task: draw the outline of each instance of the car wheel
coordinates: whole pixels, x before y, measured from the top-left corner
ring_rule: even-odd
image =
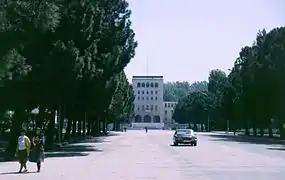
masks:
[[[193,145],[196,146],[197,146],[197,142],[194,142]]]
[[[174,146],[178,146],[178,143],[174,142],[173,143]]]

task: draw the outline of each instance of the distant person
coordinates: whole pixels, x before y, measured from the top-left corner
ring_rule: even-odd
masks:
[[[43,144],[44,146],[45,144],[45,139],[44,132],[41,133]]]
[[[127,128],[125,126],[124,128],[124,132],[126,132]]]
[[[30,163],[31,162],[37,163],[37,172],[40,172],[41,168],[41,162],[43,162],[44,158],[44,141],[46,141],[42,138],[44,137],[41,131],[41,128],[37,128],[36,130],[36,134],[33,138],[32,141],[33,147],[30,159]]]
[[[237,129],[235,128],[233,128],[234,136],[236,136],[236,133]]]
[[[145,132],[147,133],[148,132],[148,128],[146,126],[145,128]]]
[[[21,173],[23,168],[24,168],[24,171],[22,172],[27,172],[27,166],[26,164],[29,156],[31,144],[30,139],[25,135],[26,133],[25,129],[21,130],[21,134],[18,138],[18,141],[15,156],[18,157],[20,165],[20,168],[19,173]]]

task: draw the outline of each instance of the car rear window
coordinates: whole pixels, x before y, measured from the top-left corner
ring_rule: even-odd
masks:
[[[176,134],[192,134],[190,135],[194,134],[193,130],[189,130],[187,129],[185,130],[178,130],[177,129]]]

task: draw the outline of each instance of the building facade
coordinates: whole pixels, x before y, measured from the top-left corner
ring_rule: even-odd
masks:
[[[175,122],[172,117],[174,112],[174,110],[177,104],[177,102],[168,101],[164,101],[163,104],[164,110],[163,114],[164,112],[164,127],[166,128],[170,128],[174,126]]]
[[[134,104],[135,106],[135,117],[132,123],[132,127],[135,128],[141,128],[145,127],[152,128],[163,128],[164,124],[163,120],[164,116],[163,111],[164,113],[163,98],[163,76],[133,76],[132,81],[133,88],[135,96]]]

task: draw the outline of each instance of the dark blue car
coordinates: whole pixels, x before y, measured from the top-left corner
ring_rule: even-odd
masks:
[[[193,146],[197,146],[197,137],[193,130],[191,129],[177,129],[174,134],[173,139],[173,144],[174,146],[178,146],[180,144],[188,144]]]

